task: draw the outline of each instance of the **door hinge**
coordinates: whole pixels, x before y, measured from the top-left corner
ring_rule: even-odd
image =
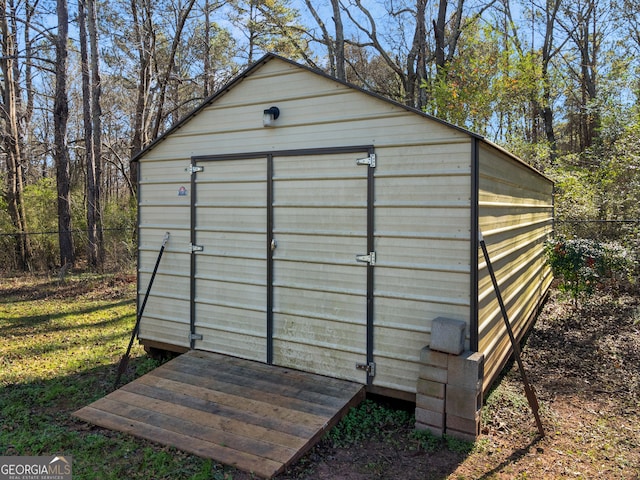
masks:
[[[369,254],[363,255],[356,255],[356,261],[359,262],[364,262],[368,263],[373,266],[376,264],[376,253],[374,252],[370,252]]]
[[[356,161],[356,165],[367,165],[372,168],[376,168],[376,154],[374,153],[367,156],[369,157],[358,159]]]
[[[201,334],[194,333],[190,333],[189,335],[189,339],[190,341],[199,340],[203,340],[203,335]]]
[[[191,253],[203,252],[204,248],[202,245],[198,245],[190,244]]]
[[[356,369],[366,371],[369,377],[374,377],[375,375],[376,366],[375,362],[370,362],[368,363],[357,363],[356,365]]]
[[[197,166],[191,163],[187,169],[184,169],[191,175],[195,174],[193,173],[201,172],[205,169],[204,168],[203,166]]]

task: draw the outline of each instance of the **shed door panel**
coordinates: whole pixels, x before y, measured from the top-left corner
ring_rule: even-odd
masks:
[[[367,167],[356,165],[357,154],[333,154],[277,157],[273,159],[273,333],[273,362],[279,365],[366,383],[366,373],[356,369],[356,363],[366,363],[367,317],[367,264],[356,262],[356,255],[367,253]]]
[[[203,337],[195,342],[195,348],[223,353],[254,360],[264,361],[266,357],[266,300],[267,295],[266,222],[267,158],[221,160],[200,163],[204,170],[196,175],[197,191],[195,214],[195,244],[204,247],[195,257],[195,333]]]

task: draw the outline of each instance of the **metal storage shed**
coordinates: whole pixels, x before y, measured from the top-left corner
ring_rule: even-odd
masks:
[[[144,294],[164,233],[172,233],[140,325],[139,340],[147,347],[179,351],[204,350],[361,383],[371,391],[412,400],[426,400],[426,409],[438,413],[445,396],[429,388],[446,383],[447,354],[429,353],[433,320],[442,317],[464,321],[464,360],[474,351],[483,354],[477,374],[481,391],[487,389],[512,352],[478,242],[479,229],[486,240],[516,335],[524,335],[553,278],[543,256],[543,244],[553,225],[552,182],[514,156],[477,135],[274,55],[266,55],[135,158],[139,167],[139,293]]]

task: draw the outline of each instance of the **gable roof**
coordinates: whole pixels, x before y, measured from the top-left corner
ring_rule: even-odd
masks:
[[[132,157],[131,161],[137,161],[143,156],[175,131],[183,126],[204,109],[213,103],[220,97],[226,93],[265,64],[275,59],[285,62],[288,64],[326,78],[369,96],[388,103],[446,126],[464,133],[472,137],[486,141],[484,137],[419,110],[370,91],[364,89],[348,82],[340,80],[324,72],[305,65],[299,64],[289,59],[272,53],[268,53],[236,76],[216,92],[206,99],[196,108],[173,125],[159,137],[152,141],[149,145]]]

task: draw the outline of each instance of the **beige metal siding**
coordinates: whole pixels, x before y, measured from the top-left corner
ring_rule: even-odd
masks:
[[[267,294],[266,259],[266,212],[267,166],[266,158],[202,162],[203,171],[196,174],[195,243],[203,248],[202,252],[196,253],[195,290],[195,332],[204,338],[195,342],[195,348],[222,353],[253,360],[266,361],[266,298]]]
[[[151,215],[161,237],[174,215],[188,231],[189,213],[185,198],[175,196],[180,185],[190,182],[186,172],[191,156],[277,151],[339,146],[374,145],[378,157],[375,172],[375,248],[379,259],[374,274],[374,359],[377,365],[374,385],[414,393],[421,347],[428,345],[431,319],[444,315],[469,321],[470,149],[469,135],[295,66],[273,59],[252,73],[145,154],[141,160],[143,175],[142,191],[162,203],[155,210],[141,206],[141,238],[146,238]],[[276,253],[298,259],[279,275],[276,264],[274,281],[281,295],[275,298],[274,361],[333,375],[337,360],[345,371],[336,376],[351,376],[365,352],[364,311],[356,322],[355,314],[364,308],[362,294],[367,284],[356,288],[345,285],[354,270],[364,278],[366,266],[341,266],[366,251],[366,245],[351,247],[348,260],[329,256],[339,247],[331,237],[317,235],[335,227],[335,217],[362,232],[365,197],[355,204],[348,198],[344,206],[331,212],[331,204],[350,180],[342,174],[331,173],[331,164],[311,159],[290,159],[308,175],[327,176],[327,181],[306,180],[287,192],[288,200],[276,206],[276,233],[281,236]],[[143,318],[145,334],[187,341],[189,309],[185,300],[182,323],[175,322],[179,314],[175,306],[149,305],[150,312],[163,311],[159,318]],[[237,308],[232,311],[220,312],[226,323],[218,330],[215,344],[205,338],[199,347],[228,352],[223,344],[238,345],[248,337],[247,350],[254,350],[256,359],[265,355],[252,336],[243,337]],[[188,298],[189,254],[180,254],[181,276],[163,272],[159,280],[165,283],[168,304],[177,297]],[[235,282],[231,271],[227,287],[224,279],[210,279],[208,248],[197,256],[199,281],[227,292],[231,303],[240,301],[230,289]],[[319,267],[325,270],[329,278],[342,288],[340,293],[317,284],[312,288],[304,288]],[[262,127],[262,111],[275,104],[282,112],[274,128]],[[227,198],[251,195],[251,185],[217,185],[216,189],[227,188]],[[214,318],[207,300],[198,301],[198,318]],[[172,239],[171,249],[187,252],[189,240],[187,234],[178,246]],[[333,348],[336,336],[346,338],[351,346]],[[240,249],[253,250],[260,243],[237,241]],[[312,317],[306,330],[291,318]],[[250,302],[256,303],[261,294],[249,289]],[[303,294],[307,312],[295,307]],[[355,237],[340,236],[343,247]],[[300,260],[320,255],[320,263]],[[150,254],[141,269],[149,271]],[[146,175],[158,182],[144,185]],[[319,215],[324,202],[327,214]],[[216,265],[222,271],[234,267]],[[362,175],[366,175],[366,167],[359,167]]]
[[[375,240],[376,262],[374,284],[374,360],[377,366],[373,385],[408,392],[415,392],[420,348],[430,344],[431,321],[440,315],[469,322],[470,294],[470,242],[471,143],[468,137],[464,142],[432,143],[426,136],[420,145],[398,146],[377,149],[377,165],[375,171]]]
[[[186,165],[182,158],[165,157],[162,162],[141,161],[141,175],[139,181],[139,265],[138,296],[140,304],[145,293],[160,249],[165,232],[170,232],[170,237],[165,249],[141,322],[139,335],[141,339],[165,343],[182,347],[189,347],[189,314],[190,256],[188,247],[190,235],[190,205],[189,196],[179,196],[180,187],[185,187],[189,193],[190,179],[185,170]]]
[[[273,312],[274,330],[274,364],[365,383],[366,375],[355,367],[357,363],[366,363],[366,304],[367,286],[366,265],[356,262],[356,255],[367,253],[367,166],[356,166],[357,153],[274,157],[273,196],[273,235],[277,246],[273,252],[274,304]]]
[[[521,336],[552,280],[551,272],[545,262],[543,245],[552,228],[553,209],[552,202],[552,182],[536,172],[488,144],[481,144],[479,151],[479,226],[484,237],[516,337]],[[479,350],[485,354],[485,388],[488,388],[510,353],[510,344],[493,287],[481,251],[479,251],[479,314]]]
[[[464,141],[469,137],[464,133],[419,116],[393,104],[367,96],[346,86],[281,61],[271,60],[199,113],[190,121],[174,132],[145,155],[145,160],[183,157],[187,161],[193,155],[219,155],[272,150],[288,150],[336,146],[369,145],[416,145],[426,141],[431,144],[446,144],[452,141]],[[279,106],[281,114],[274,127],[266,128],[262,125],[263,110],[273,105]]]

